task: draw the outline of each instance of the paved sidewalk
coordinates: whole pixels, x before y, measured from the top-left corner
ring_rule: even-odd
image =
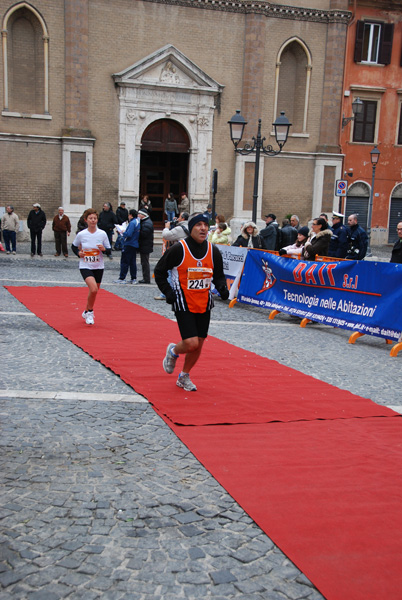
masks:
[[[1,527],[0,600],[55,600],[61,598],[93,600],[168,600],[201,598],[263,600],[316,600],[323,597],[186,449],[150,406],[119,378],[30,313],[1,286],[0,291],[0,346],[3,368],[0,376],[1,462]],[[348,332],[312,324],[304,330],[284,314],[269,322],[266,311],[241,305],[229,310],[226,302],[216,301],[210,334],[377,401],[400,409],[401,357],[389,358],[389,349],[381,339],[365,337],[352,346],[347,344]],[[21,254],[0,257],[0,285],[82,285],[76,258],[32,257]],[[154,300],[156,285],[114,285],[120,261],[107,261],[103,287],[171,319],[170,306]],[[196,383],[207,384],[201,365],[194,373]],[[164,349],[154,349],[156,370]],[[125,315],[111,315],[120,320]]]

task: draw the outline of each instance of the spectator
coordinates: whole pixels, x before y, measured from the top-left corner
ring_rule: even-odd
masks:
[[[209,226],[213,226],[214,225],[217,214],[212,212],[212,204],[208,204],[207,207],[206,211],[203,212],[205,213],[201,213],[207,218],[208,218],[209,224]]]
[[[266,249],[264,240],[260,234],[256,225],[256,224],[251,221],[244,223],[241,229],[241,233],[232,245],[239,247],[244,247],[262,249]]]
[[[114,282],[120,284],[127,283],[126,278],[129,268],[131,279],[128,283],[135,284],[137,283],[137,271],[136,258],[137,250],[139,247],[140,221],[137,217],[138,215],[137,210],[131,209],[128,214],[128,219],[129,223],[127,228],[122,236],[123,245],[120,264],[120,272],[119,279]]]
[[[332,235],[329,246],[328,251],[328,256],[338,258],[345,258],[348,250],[348,235],[347,228],[343,225],[343,221],[344,215],[340,213],[334,211],[332,215]]]
[[[139,206],[139,210],[143,210],[145,209],[149,215],[151,214],[152,210],[152,205],[150,200],[149,199],[148,195],[144,195],[140,200]]]
[[[322,256],[327,256],[329,243],[332,235],[332,232],[324,218],[319,218],[313,219],[312,230],[312,234],[310,234],[309,238],[305,244],[301,254],[305,259],[314,261],[317,255]]]
[[[117,222],[120,226],[128,221],[128,210],[126,209],[126,205],[124,201],[121,201],[120,206],[117,208],[116,213]]]
[[[179,216],[175,222],[176,224],[173,228],[169,222],[167,222],[165,227],[162,232],[162,236],[164,241],[170,246],[175,244],[180,240],[185,238],[189,235],[188,222],[189,216],[188,212],[183,211]],[[161,293],[153,298],[156,300],[165,300],[165,295],[161,292]],[[169,272],[168,278],[168,282],[171,283],[171,273]]]
[[[69,219],[67,215],[65,215],[63,207],[58,207],[58,214],[54,218],[52,224],[52,229],[54,233],[55,245],[56,252],[54,256],[60,256],[61,251],[65,257],[68,257],[67,240],[67,236],[69,236],[71,232],[71,224]]]
[[[172,222],[178,213],[178,208],[177,203],[174,197],[173,193],[169,193],[167,198],[165,200],[164,211],[167,217],[167,222]]]
[[[190,201],[185,192],[182,192],[180,196],[179,211],[180,213],[184,211],[188,213],[189,213],[190,205]]]
[[[322,218],[328,223],[328,217],[326,213],[321,213],[319,217]]]
[[[208,241],[214,244],[230,245],[230,238],[231,230],[224,221],[223,223],[218,223],[217,227],[214,232],[208,236]]]
[[[397,224],[397,233],[399,238],[398,240],[394,245],[392,251],[390,262],[393,263],[402,263],[402,221]]]
[[[228,236],[229,244],[231,243],[231,230],[229,226],[228,226],[225,218],[224,215],[220,214],[216,216],[215,221],[215,225],[210,228],[210,231],[208,236],[208,240],[212,242],[212,236],[215,234],[219,224],[226,224],[225,235]],[[216,242],[216,241],[212,243],[222,243],[220,242]]]
[[[14,209],[12,205],[6,205],[6,211],[1,219],[1,226],[6,253],[8,254],[12,251],[13,254],[16,254],[16,237],[19,227],[19,220],[18,215],[14,213]]]
[[[348,250],[346,256],[347,259],[358,260],[362,260],[365,256],[367,251],[368,243],[368,238],[366,233],[362,227],[358,225],[358,214],[353,214],[348,217]]]
[[[289,219],[285,218],[282,222],[282,227],[279,233],[280,233],[280,247],[282,247],[294,244],[297,238],[297,231],[290,223]]]
[[[142,280],[139,281],[140,284],[150,284],[150,273],[149,256],[153,251],[153,243],[154,231],[153,224],[148,213],[144,210],[139,210],[138,215],[140,222],[139,247],[142,271]]]
[[[287,255],[294,255],[301,256],[303,248],[308,238],[309,232],[308,227],[304,226],[305,227],[301,227],[297,233],[297,237],[296,241],[292,244],[280,249],[279,252],[280,256]]]
[[[27,221],[27,225],[30,230],[31,244],[31,258],[35,255],[36,251],[39,256],[43,256],[42,251],[42,232],[46,225],[46,216],[39,203],[34,203],[33,208],[29,213]]]
[[[296,215],[292,215],[290,218],[290,222],[291,226],[295,228],[298,232],[300,228],[300,221],[298,216]]]
[[[86,210],[84,212],[79,219],[77,223],[77,225],[76,234],[83,230],[87,228],[87,223],[85,217]]]
[[[270,213],[265,216],[266,222],[266,227],[259,233],[264,240],[266,250],[276,250],[279,225],[276,221],[276,216],[272,213]]]
[[[98,225],[97,223],[98,228],[106,232],[109,240],[110,246],[112,247],[113,232],[116,224],[118,224],[117,218],[115,214],[109,201],[103,204],[103,209],[99,216]],[[108,254],[109,258],[112,258],[111,254]]]

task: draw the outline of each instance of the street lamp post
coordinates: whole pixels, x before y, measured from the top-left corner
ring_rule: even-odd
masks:
[[[291,124],[283,111],[273,124],[276,141],[280,149],[275,151],[271,145],[264,146],[264,142],[266,138],[261,136],[261,119],[258,120],[258,126],[257,137],[252,138],[254,144],[246,143],[243,148],[238,148],[238,144],[240,143],[243,136],[245,126],[247,122],[241,114],[239,109],[228,123],[230,127],[230,133],[231,139],[235,147],[235,152],[244,155],[255,153],[255,165],[252,212],[252,221],[256,224],[257,214],[258,184],[259,178],[260,153],[269,156],[275,156],[279,154],[286,142]]]
[[[378,149],[376,144],[371,151],[370,156],[372,167],[372,181],[369,202],[368,220],[367,229],[368,243],[367,254],[368,258],[372,256],[371,249],[371,229],[372,215],[373,205],[374,191],[375,175],[376,167],[378,163],[380,155],[380,151]]]

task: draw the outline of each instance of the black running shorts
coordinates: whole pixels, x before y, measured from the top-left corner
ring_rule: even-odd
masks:
[[[94,277],[96,282],[96,283],[100,284],[102,280],[104,269],[80,269],[80,273],[85,281],[88,277]]]
[[[210,311],[206,311],[205,313],[192,313],[188,311],[176,311],[175,314],[182,339],[183,340],[194,337],[207,338],[210,320]]]

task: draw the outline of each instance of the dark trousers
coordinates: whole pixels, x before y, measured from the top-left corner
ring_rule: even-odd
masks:
[[[12,250],[14,253],[16,250],[16,232],[14,231],[4,229],[3,232],[3,237],[5,245],[6,251],[9,252]]]
[[[126,278],[129,268],[130,270],[130,275],[132,280],[137,278],[137,272],[136,257],[137,249],[132,246],[125,246],[122,251],[120,265],[120,272],[119,279],[123,280]]]
[[[64,255],[68,254],[67,241],[67,231],[54,231],[55,245],[57,254],[61,254],[61,251]]]
[[[33,231],[31,228],[30,232],[31,242],[31,254],[35,254],[36,252],[36,243],[37,245],[37,254],[41,254],[42,252],[42,230],[37,231]]]
[[[143,280],[148,283],[150,283],[150,270],[149,257],[149,253],[145,254],[144,253],[140,253],[142,272]]]

